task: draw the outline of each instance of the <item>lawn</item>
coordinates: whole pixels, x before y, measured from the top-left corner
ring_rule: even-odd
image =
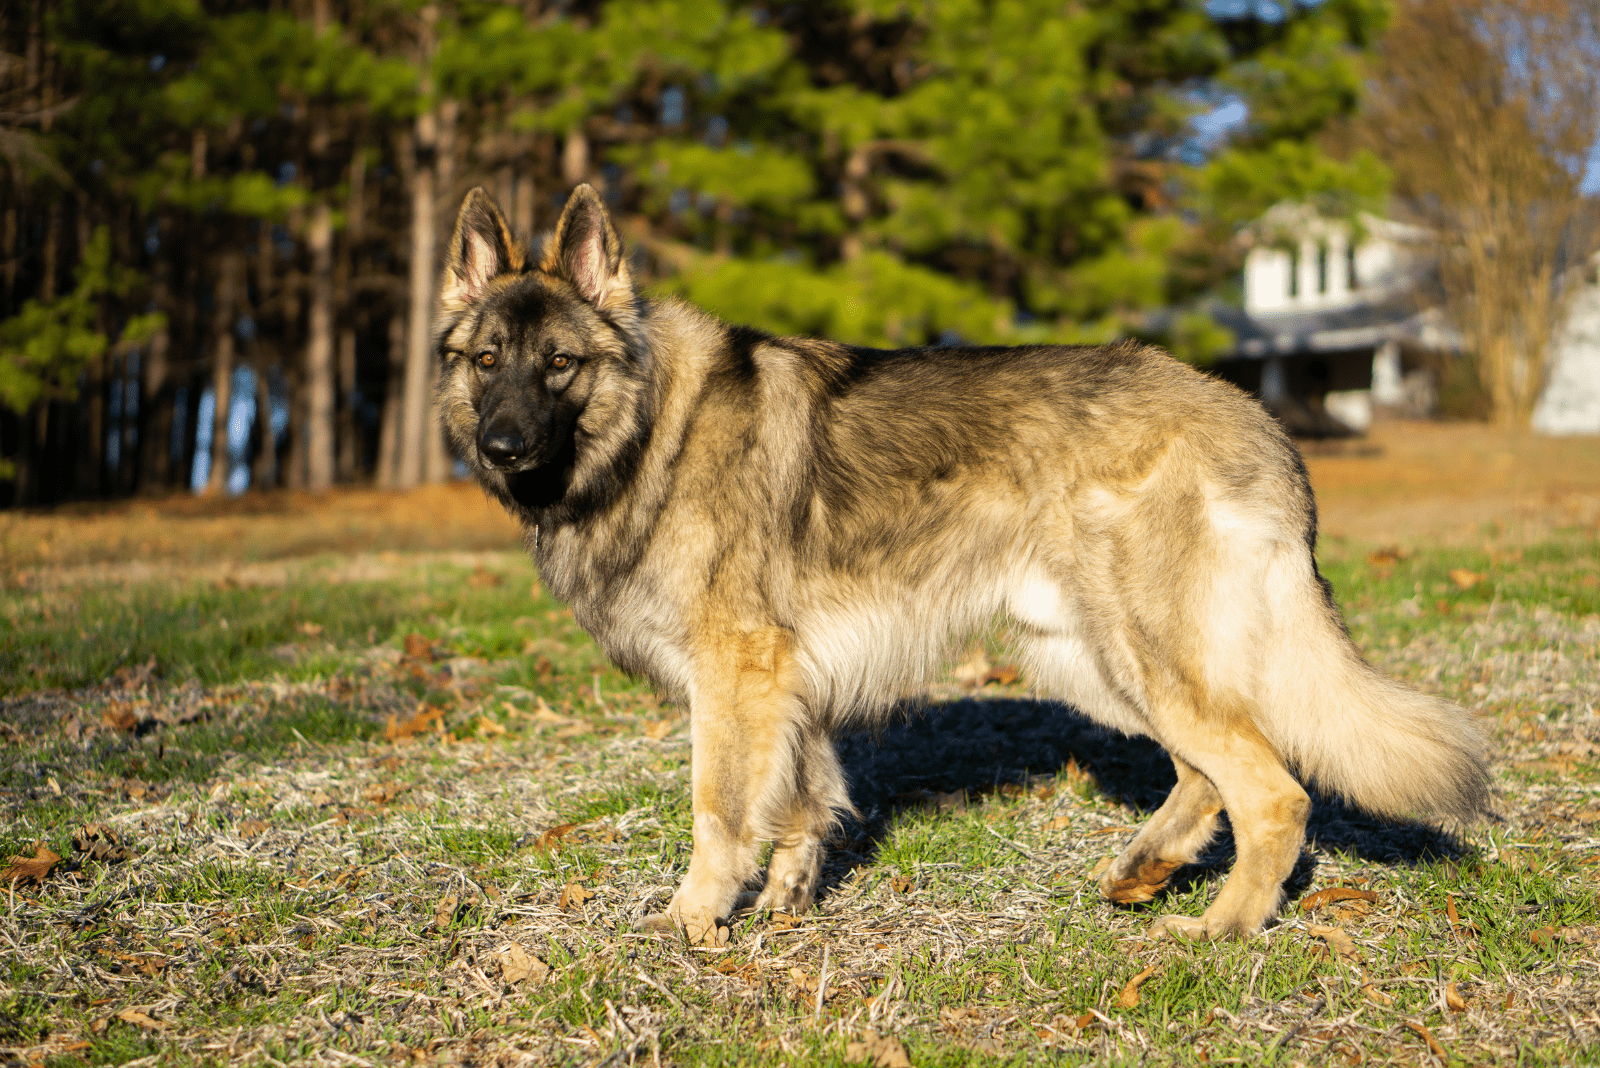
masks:
[[[1229,1063],[1568,1064],[1600,1061],[1600,533],[1563,498],[1499,522],[1433,510],[1455,526],[1380,537],[1360,519],[1395,504],[1367,486],[1325,509],[1355,517],[1324,539],[1320,554],[1358,644],[1382,669],[1475,709],[1494,735],[1495,815],[1466,829],[1381,821],[1321,799],[1279,923],[1250,943],[1195,945],[1147,937],[1154,913],[1201,911],[1233,859],[1226,834],[1151,907],[1126,909],[1099,900],[1093,877],[1173,781],[1159,748],[1102,732],[1012,676],[999,635],[931,691],[924,710],[884,733],[839,741],[861,818],[836,838],[819,908],[805,917],[740,915],[722,947],[633,933],[634,921],[663,904],[689,859],[688,742],[684,712],[612,668],[541,585],[506,523],[465,491],[404,508],[376,495],[238,505],[8,517],[0,530],[8,565],[0,598],[0,866],[7,866],[0,999],[0,1054],[13,1064],[818,1064]]]

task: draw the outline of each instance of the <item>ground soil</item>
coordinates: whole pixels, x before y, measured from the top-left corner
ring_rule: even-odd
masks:
[[[516,549],[521,536],[506,513],[471,483],[452,483],[402,493],[355,487],[317,496],[295,492],[251,493],[237,499],[199,498],[186,495],[0,513],[0,576],[19,568],[68,569],[133,561],[202,564],[270,560],[332,552]],[[1456,544],[1493,539],[1540,539],[1559,529],[1600,525],[1600,437],[1547,438],[1475,423],[1380,422],[1363,438],[1301,444],[1318,500],[1323,536],[1379,543],[1439,542]]]

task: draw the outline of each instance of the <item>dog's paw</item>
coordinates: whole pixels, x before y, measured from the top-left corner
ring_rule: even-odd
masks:
[[[1175,862],[1153,861],[1144,862],[1133,874],[1118,878],[1116,874],[1121,865],[1114,864],[1100,877],[1099,888],[1102,896],[1111,901],[1123,904],[1136,904],[1150,901],[1165,887],[1170,876],[1181,865]]]
[[[675,935],[681,929],[669,914],[662,913],[647,914],[637,921],[634,926],[635,931],[642,933]]]
[[[1205,920],[1201,918],[1172,915],[1167,915],[1159,918],[1152,924],[1149,933],[1152,938],[1170,938],[1183,941],[1203,942],[1211,939]]]
[[[690,944],[720,947],[728,945],[731,935],[731,929],[726,922],[711,916],[703,909],[695,915],[679,919],[668,913],[648,914],[635,923],[635,930],[642,933],[682,935]]]

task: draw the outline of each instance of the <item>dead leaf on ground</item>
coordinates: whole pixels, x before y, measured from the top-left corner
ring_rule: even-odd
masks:
[[[914,880],[908,877],[900,876],[896,876],[891,879],[891,884],[894,890],[901,893],[905,893],[911,891],[915,885]]]
[[[507,734],[507,728],[501,724],[491,719],[486,715],[480,715],[476,725],[479,736],[500,736]]]
[[[1162,965],[1157,964],[1148,967],[1131,978],[1124,986],[1119,995],[1118,1001],[1122,1007],[1131,1009],[1137,1007],[1140,1001],[1140,987],[1162,969]]]
[[[115,958],[128,966],[128,970],[136,971],[151,977],[159,977],[170,962],[170,958],[157,954],[140,954],[118,953]]]
[[[1437,1040],[1428,1028],[1418,1021],[1405,1021],[1405,1026],[1424,1039],[1431,1052],[1443,1062],[1448,1063],[1449,1059],[1447,1052]]]
[[[804,921],[803,917],[794,913],[782,912],[774,912],[771,917],[774,927],[779,930],[791,930],[802,925]]]
[[[435,659],[434,643],[425,636],[417,633],[406,634],[404,641],[404,655],[409,659],[431,661]]]
[[[989,671],[983,676],[982,684],[986,685],[990,684],[1009,685],[1015,682],[1019,677],[1019,670],[1014,665],[1001,665]]]
[[[363,798],[380,805],[389,803],[412,788],[409,784],[391,782],[374,785],[363,791]]]
[[[1530,932],[1530,937],[1535,944],[1547,948],[1553,946],[1560,941],[1561,932],[1556,928],[1547,926],[1538,928]]]
[[[301,634],[307,637],[318,637],[325,631],[322,625],[310,622],[300,622],[295,625],[295,629]]]
[[[1333,955],[1340,959],[1359,964],[1361,957],[1359,949],[1343,928],[1308,924],[1307,929],[1312,936],[1322,940]]]
[[[43,842],[36,843],[34,856],[30,858],[22,855],[16,855],[10,858],[8,865],[0,875],[0,886],[13,887],[20,882],[23,886],[34,885],[42,885],[62,859]]]
[[[1357,900],[1376,904],[1378,898],[1375,892],[1348,887],[1330,887],[1308,895],[1298,904],[1301,912],[1310,912],[1328,904],[1340,901]]]
[[[400,724],[394,715],[388,717],[385,732],[386,739],[392,742],[411,738],[427,729],[430,725],[437,724],[442,731],[444,711],[436,706],[422,705],[412,717]]]
[[[1462,590],[1468,590],[1486,577],[1482,574],[1463,568],[1458,568],[1449,572],[1450,579]]]
[[[1372,565],[1379,566],[1388,566],[1409,558],[1411,554],[1398,546],[1391,545],[1378,548],[1368,555],[1367,562]]]
[[[452,922],[461,903],[459,895],[451,893],[440,898],[436,904],[433,919],[435,927],[443,928]]]
[[[895,1037],[869,1030],[864,1032],[861,1040],[847,1043],[845,1058],[848,1063],[866,1063],[875,1068],[912,1068],[909,1051],[904,1042]]]
[[[240,836],[247,839],[251,839],[259,836],[269,830],[269,824],[259,819],[247,819],[238,824],[237,829]]]
[[[564,911],[579,908],[585,903],[596,896],[595,891],[585,888],[580,882],[573,880],[566,885],[559,898],[559,907]]]
[[[559,847],[560,840],[582,824],[578,822],[572,822],[549,828],[541,833],[532,847],[539,852],[548,851]]]
[[[551,970],[545,962],[537,956],[529,952],[520,944],[514,942],[509,944],[496,955],[501,971],[502,980],[508,985],[513,985],[530,979],[534,985],[542,985],[549,976]]]
[[[1466,1002],[1459,992],[1454,982],[1448,982],[1444,990],[1444,1000],[1448,1009],[1453,1012],[1465,1012],[1468,1006]]]
[[[104,823],[98,822],[82,826],[73,834],[73,850],[86,854],[89,859],[105,863],[117,863],[128,859],[134,854],[127,834],[120,834]]]
[[[130,1008],[122,1010],[115,1014],[116,1018],[124,1022],[135,1025],[147,1030],[160,1031],[165,1030],[167,1025],[153,1018],[139,1009]]]
[[[125,733],[132,732],[137,726],[139,721],[137,716],[128,705],[118,702],[107,705],[101,712],[101,726]]]

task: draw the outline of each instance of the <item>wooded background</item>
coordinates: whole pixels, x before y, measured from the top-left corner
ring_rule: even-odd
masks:
[[[1150,333],[1148,310],[1180,308],[1157,339],[1201,363],[1229,343],[1195,302],[1236,285],[1238,226],[1281,199],[1317,199],[1341,211],[1382,197],[1385,168],[1344,131],[1389,7],[1380,0],[846,0],[791,4],[698,0],[423,2],[416,0],[15,0],[0,12],[0,505],[122,495],[371,481],[400,488],[450,477],[452,464],[431,415],[429,331],[440,243],[467,188],[484,184],[526,237],[552,226],[572,185],[589,180],[604,193],[634,252],[636,277],[742,323],[872,345],[1098,340]]]

